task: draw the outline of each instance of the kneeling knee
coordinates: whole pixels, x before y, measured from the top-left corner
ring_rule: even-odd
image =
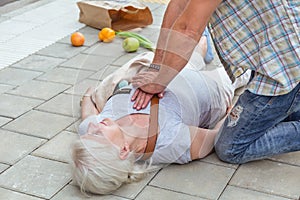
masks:
[[[232,153],[232,151],[227,147],[221,144],[220,146],[220,144],[216,144],[215,149],[215,151],[219,159],[225,162],[233,164],[241,164],[240,159],[238,158],[239,156]]]

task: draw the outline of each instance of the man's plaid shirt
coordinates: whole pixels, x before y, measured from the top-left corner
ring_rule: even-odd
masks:
[[[290,92],[300,81],[300,8],[300,0],[224,0],[213,15],[210,21],[213,39],[220,55],[225,64],[225,67],[232,80],[240,75],[248,69],[257,71],[254,77],[248,86],[249,90],[254,93],[268,96],[273,95],[281,95]]]

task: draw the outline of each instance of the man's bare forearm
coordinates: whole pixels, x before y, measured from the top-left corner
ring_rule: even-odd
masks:
[[[168,31],[164,31],[166,30],[170,30],[179,16],[181,15],[189,0],[172,0],[168,5],[166,11],[164,15],[163,21],[161,27],[160,34],[158,40],[159,47],[158,45],[155,52],[154,60],[153,58],[153,63],[160,64],[162,64],[163,57],[164,51],[163,53],[163,49],[166,49],[166,43],[168,35]]]
[[[187,63],[190,58],[195,47],[198,43],[203,32],[208,22],[210,17],[217,7],[221,2],[221,0],[189,0],[183,1],[184,3],[175,0],[170,2],[170,4],[165,14],[159,39],[158,41],[156,54],[153,60],[154,63],[158,63],[162,66],[158,76],[155,81],[155,83],[159,83],[166,86],[183,68]],[[181,13],[176,15],[174,12]],[[177,6],[171,3],[178,4]]]

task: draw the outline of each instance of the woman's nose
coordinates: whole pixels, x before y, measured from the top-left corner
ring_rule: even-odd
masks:
[[[92,131],[98,130],[98,128],[99,128],[97,124],[93,123],[89,123],[89,129]]]

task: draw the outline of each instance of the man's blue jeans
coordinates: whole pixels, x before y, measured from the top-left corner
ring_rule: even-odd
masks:
[[[265,158],[273,155],[300,150],[300,84],[286,95],[276,96],[264,96],[256,95],[246,90],[240,97],[237,103],[226,120],[216,139],[215,150],[220,159],[226,162],[235,163],[243,163],[254,160]]]

